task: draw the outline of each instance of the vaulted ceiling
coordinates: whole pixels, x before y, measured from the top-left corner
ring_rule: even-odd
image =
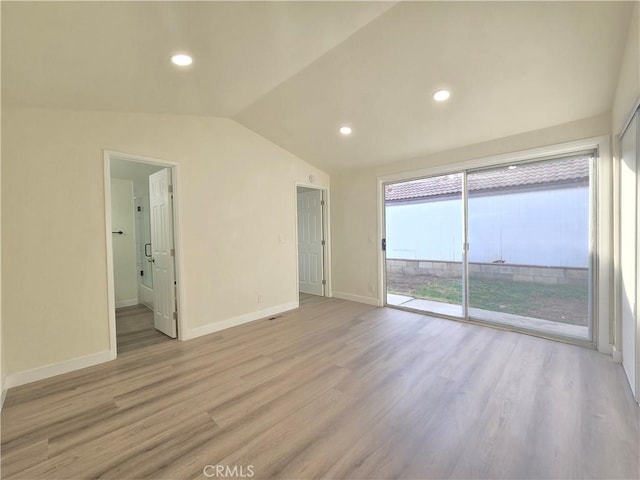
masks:
[[[2,100],[5,105],[183,114],[230,117],[318,167],[333,172],[379,164],[573,121],[607,112],[611,107],[633,2],[6,2],[2,2]],[[180,69],[170,64],[169,57],[180,50],[192,54],[194,65]],[[432,92],[444,86],[452,92],[451,100],[441,104],[433,102]],[[347,124],[354,130],[350,137],[338,135],[338,127]]]

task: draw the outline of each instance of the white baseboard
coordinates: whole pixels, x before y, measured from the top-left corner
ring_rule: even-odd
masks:
[[[333,297],[339,298],[345,300],[366,304],[374,306],[380,306],[377,298],[365,297],[365,296],[333,291]]]
[[[7,376],[5,388],[10,388],[22,385],[58,375],[71,372],[77,370],[109,361],[115,358],[110,351],[105,351],[99,353],[77,358],[16,373]]]
[[[619,350],[614,346],[612,349],[612,356],[614,361],[618,363],[622,363],[623,358],[622,357],[622,352]]]
[[[139,284],[138,289],[139,299],[140,303],[141,303],[152,309],[153,309],[153,304],[154,294],[152,289],[142,284]]]
[[[139,304],[139,300],[137,298],[133,299],[132,299],[120,301],[115,303],[115,308],[121,308],[130,306],[134,306]]]
[[[245,314],[225,320],[208,324],[203,326],[187,330],[180,340],[188,340],[236,326],[265,318],[271,316],[295,309],[299,307],[299,301],[293,301],[258,311]]]

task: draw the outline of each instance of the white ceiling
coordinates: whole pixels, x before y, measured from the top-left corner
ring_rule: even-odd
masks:
[[[229,116],[318,167],[331,172],[374,165],[569,122],[607,112],[611,108],[632,2],[287,2],[2,2],[2,95],[4,104],[106,110]],[[183,50],[193,53],[194,65],[179,71],[168,62],[170,54]],[[430,94],[439,87],[450,87],[453,98],[444,104],[434,104]],[[345,123],[353,127],[352,137],[339,136],[337,128]]]
[[[2,77],[3,101],[7,103],[70,108],[161,113],[183,113],[216,116],[232,116],[337,45],[362,26],[391,7],[392,3],[216,2],[2,2]],[[169,61],[171,54],[185,50],[196,59],[190,68],[176,69]]]

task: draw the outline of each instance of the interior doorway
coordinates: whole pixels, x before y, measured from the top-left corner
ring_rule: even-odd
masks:
[[[109,283],[109,315],[112,355],[132,350],[178,338],[179,284],[177,277],[178,266],[176,220],[177,207],[174,189],[177,182],[177,165],[165,162],[111,152],[105,152],[105,216],[107,223],[107,244]]]
[[[325,223],[326,219],[325,210],[326,202],[324,189],[296,186],[297,246],[298,272],[298,290],[300,295],[326,296],[326,245]]]

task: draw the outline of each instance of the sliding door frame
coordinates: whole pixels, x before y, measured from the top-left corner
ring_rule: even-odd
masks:
[[[468,259],[469,251],[468,220],[468,171],[463,169],[462,174],[462,198],[461,198],[463,210],[462,229],[462,290],[463,294],[462,297],[463,319],[469,322],[469,302],[470,298],[469,291],[469,263]]]
[[[590,305],[592,311],[591,320],[591,341],[570,338],[542,332],[521,329],[507,325],[475,320],[469,317],[468,289],[464,287],[463,317],[447,317],[455,320],[484,325],[489,325],[498,328],[595,348],[604,353],[612,353],[612,339],[610,333],[610,320],[612,313],[611,289],[613,276],[612,267],[612,192],[611,188],[612,172],[609,136],[602,136],[572,142],[447,164],[415,171],[398,173],[378,177],[378,239],[380,245],[386,234],[384,187],[389,184],[454,173],[463,173],[463,196],[466,195],[467,172],[489,168],[554,158],[589,150],[593,150],[595,155],[590,183],[590,199],[593,203],[594,212],[590,215],[591,237],[590,265],[592,279]],[[386,255],[379,247],[378,264],[378,305],[384,306],[386,301]],[[464,211],[463,228],[463,284],[468,286],[468,263],[467,198],[463,198]]]

